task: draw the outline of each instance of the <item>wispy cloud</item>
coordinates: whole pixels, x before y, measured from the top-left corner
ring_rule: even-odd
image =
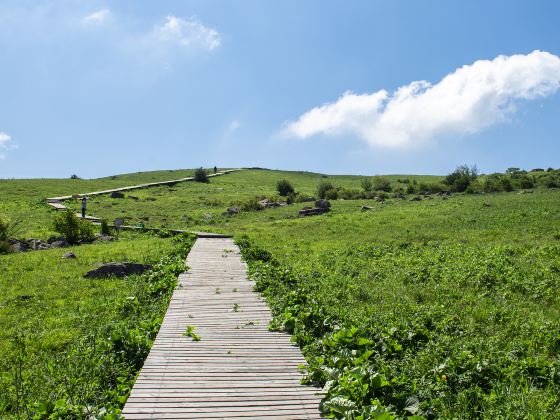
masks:
[[[215,29],[207,27],[195,18],[184,19],[180,17],[172,16],[167,16],[165,22],[155,28],[154,35],[159,41],[176,45],[185,48],[191,48],[195,47],[209,50],[213,50],[219,47],[221,43],[221,38],[219,33]]]
[[[85,26],[102,25],[111,17],[111,13],[109,9],[104,9],[97,11],[86,16],[82,20],[82,24]]]
[[[11,136],[3,132],[0,132],[0,160],[6,159],[5,158],[5,151],[15,148],[15,145],[12,140]]]
[[[526,55],[499,56],[493,60],[480,60],[457,69],[434,85],[426,81],[415,81],[390,93],[385,90],[363,94],[345,92],[337,101],[314,108],[300,116],[297,120],[286,124],[283,131],[285,135],[302,139],[321,134],[329,136],[354,135],[374,146],[389,147],[403,147],[422,144],[445,134],[463,134],[474,133],[492,125],[506,121],[515,113],[517,100],[532,100],[554,94],[560,89],[560,58],[547,52],[534,51]]]
[[[238,130],[241,126],[241,125],[240,121],[236,120],[232,120],[229,125],[227,131],[230,133],[232,133]]]

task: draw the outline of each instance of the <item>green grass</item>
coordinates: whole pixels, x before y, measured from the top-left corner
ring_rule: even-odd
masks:
[[[0,273],[0,356],[0,417],[12,415],[26,418],[50,414],[57,418],[83,417],[107,410],[117,413],[148,350],[160,324],[178,273],[184,269],[183,260],[187,247],[178,248],[171,240],[148,236],[132,238],[116,242],[1,256],[2,269]],[[156,264],[156,268],[148,275],[93,280],[82,278],[83,274],[101,263],[111,261],[133,261]],[[71,251],[77,255],[77,259],[61,259],[62,254]]]
[[[75,180],[69,179],[0,179],[0,214],[22,222],[20,231],[21,235],[28,237],[41,237],[46,239],[52,232],[49,228],[49,223],[53,210],[43,204],[46,198],[51,197],[76,194],[152,182],[183,178],[194,175],[194,170],[183,170],[143,172],[119,175],[103,178],[88,180],[79,179]]]
[[[247,170],[211,179],[210,184],[184,183],[169,187],[158,187],[125,193],[139,198],[112,199],[106,196],[91,198],[90,213],[108,220],[125,216],[129,224],[231,233],[240,238],[252,273],[276,314],[273,326],[291,331],[310,364],[308,380],[329,387],[325,408],[334,416],[368,416],[385,411],[402,416],[413,412],[427,417],[486,418],[557,417],[560,413],[559,382],[560,303],[556,294],[560,281],[560,191],[539,189],[529,194],[510,193],[463,195],[414,201],[391,198],[379,205],[371,200],[333,200],[330,214],[300,219],[297,212],[308,203],[258,211],[248,211],[232,217],[222,215],[228,206],[256,197],[274,197],[277,180],[286,179],[303,195],[315,195],[318,183],[325,180],[347,189],[360,189],[361,176],[327,176],[303,172]],[[84,326],[90,321],[86,304],[73,304],[73,299],[102,302],[99,320],[118,319],[123,314],[111,310],[111,296],[128,297],[121,280],[74,291],[75,274],[65,274],[56,250],[0,257],[20,270],[9,275],[19,281],[0,283],[9,303],[0,303],[0,317],[10,304],[32,309],[26,334],[39,334],[41,346],[34,346],[29,354],[52,354],[87,334]],[[108,186],[114,179],[83,181],[0,181],[1,213],[28,220],[24,234],[49,237],[52,214],[36,197],[82,192]],[[76,248],[98,250],[86,265],[100,258],[115,258],[121,243]],[[42,302],[42,285],[60,284],[61,296],[46,306],[32,306]],[[443,177],[387,175],[394,186],[403,178],[419,182],[436,182]],[[0,336],[0,349],[18,345],[12,328],[9,335]],[[139,241],[147,259],[159,251],[148,247],[162,239]],[[143,182],[133,173],[129,183]],[[373,206],[372,210],[360,212],[361,205]],[[28,300],[18,297],[27,294],[35,296]],[[79,203],[67,202],[78,210]],[[49,274],[48,266],[58,267]],[[45,318],[44,328],[37,321]],[[0,371],[12,372],[7,366]]]

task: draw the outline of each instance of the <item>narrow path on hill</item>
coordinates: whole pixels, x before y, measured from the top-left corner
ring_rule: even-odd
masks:
[[[321,400],[320,389],[299,384],[302,374],[297,367],[306,363],[299,349],[291,343],[290,336],[284,333],[267,331],[271,315],[267,306],[253,290],[254,283],[247,278],[246,267],[241,260],[239,249],[231,239],[213,239],[197,239],[187,259],[188,271],[182,274],[157,337],[132,390],[123,412],[125,419],[195,419],[217,418],[242,419],[270,418],[277,419],[320,419],[319,404]]]
[[[45,203],[58,211],[65,211],[69,209],[62,202],[70,199],[79,199],[83,197],[87,197],[108,194],[115,192],[120,192],[146,188],[164,185],[173,185],[182,182],[194,181],[194,177],[187,177],[178,179],[121,187],[117,188],[86,193],[79,193],[71,195],[47,198]],[[183,230],[164,229],[154,228],[144,228],[136,226],[131,226],[123,225],[120,229],[131,230],[148,230],[157,231],[164,230],[176,233],[185,233],[191,231]],[[207,232],[191,232],[200,237],[229,237],[229,235],[216,234]],[[209,177],[213,177],[225,175],[242,169],[230,169],[207,175]],[[86,215],[84,219],[93,223],[101,223],[101,219],[91,215]],[[82,219],[80,212],[75,214]]]

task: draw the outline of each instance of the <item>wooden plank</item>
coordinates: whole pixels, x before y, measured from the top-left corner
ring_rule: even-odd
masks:
[[[190,271],[180,276],[178,288],[174,292],[170,305],[152,349],[139,375],[122,413],[126,419],[155,418],[237,418],[241,419],[260,418],[289,419],[320,418],[319,404],[322,397],[321,389],[301,385],[302,372],[299,368],[305,361],[298,347],[293,344],[288,334],[267,331],[271,315],[266,303],[253,291],[253,282],[247,279],[245,264],[241,260],[239,250],[231,239],[213,237],[197,239],[187,259]],[[188,326],[194,327],[200,342],[184,335]]]

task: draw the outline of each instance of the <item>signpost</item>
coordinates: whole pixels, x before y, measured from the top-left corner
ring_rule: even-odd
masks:
[[[124,218],[118,218],[114,220],[114,225],[117,235],[117,241],[119,236],[119,231],[120,231],[124,223]]]

